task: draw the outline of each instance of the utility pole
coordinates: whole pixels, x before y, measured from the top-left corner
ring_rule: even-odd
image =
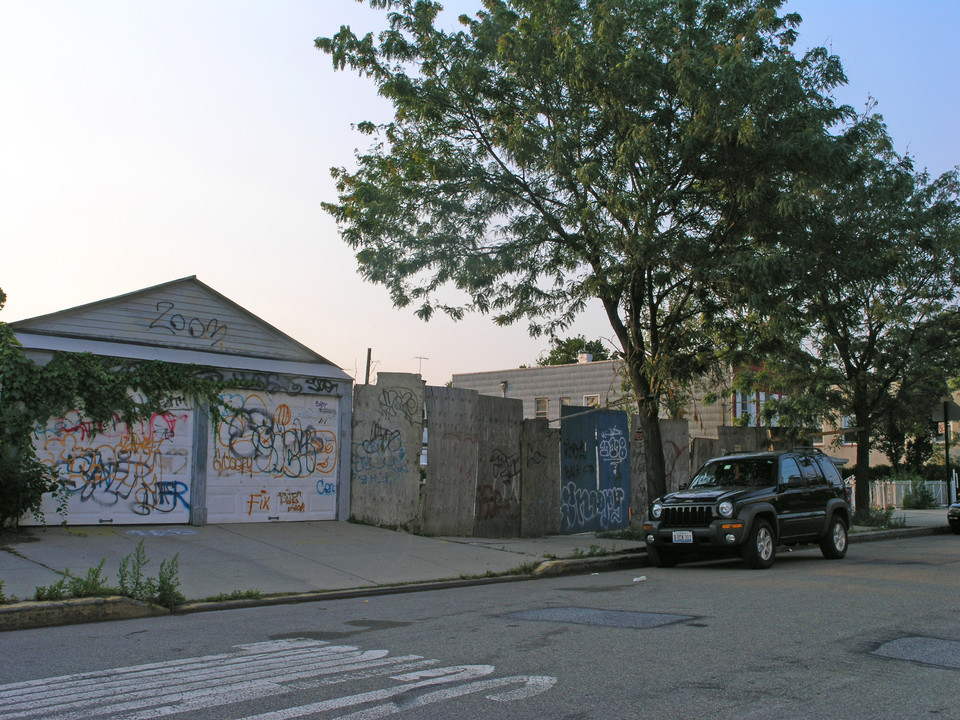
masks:
[[[419,362],[418,367],[418,374],[422,374],[422,361],[425,360],[429,360],[429,358],[427,357],[419,356],[415,356],[415,359],[418,359]]]

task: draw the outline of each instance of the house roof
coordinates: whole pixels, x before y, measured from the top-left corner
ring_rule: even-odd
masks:
[[[48,314],[14,322],[9,324],[26,348],[49,350],[80,351],[86,350],[126,357],[154,357],[170,360],[177,350],[181,361],[240,367],[251,365],[251,359],[314,367],[321,365],[330,369],[328,375],[350,377],[327,359],[192,276]]]

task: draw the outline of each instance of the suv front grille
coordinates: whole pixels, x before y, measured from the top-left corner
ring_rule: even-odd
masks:
[[[664,506],[661,522],[661,527],[708,527],[713,519],[713,505],[703,506]]]

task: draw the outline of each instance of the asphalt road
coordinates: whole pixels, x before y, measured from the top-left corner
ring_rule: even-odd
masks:
[[[735,560],[428,592],[21,631],[0,635],[0,718],[177,718],[285,720],[292,718],[723,718],[943,718],[960,716],[960,622],[957,599],[960,588],[960,537],[941,535],[853,546],[845,561],[825,561],[816,549],[781,554],[771,570],[753,572]]]

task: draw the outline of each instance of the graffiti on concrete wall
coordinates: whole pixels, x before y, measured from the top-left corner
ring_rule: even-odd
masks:
[[[333,431],[314,425],[309,419],[294,413],[287,403],[272,404],[258,393],[237,393],[223,396],[229,407],[220,410],[215,422],[216,440],[214,449],[213,468],[220,476],[239,475],[247,476],[266,475],[273,477],[304,478],[319,473],[329,475],[334,471],[337,461],[337,436]]]
[[[379,390],[374,411],[375,416],[365,435],[358,438],[352,448],[352,475],[354,482],[360,485],[383,485],[403,482],[414,468],[404,446],[404,437],[414,435],[419,436],[423,413],[423,398],[408,388],[398,387],[385,387]]]
[[[145,418],[129,426],[117,419],[106,425],[95,425],[76,410],[35,428],[35,444],[39,461],[55,469],[67,492],[68,508],[76,504],[88,504],[117,509],[140,516],[171,513],[177,510],[189,510],[191,414],[178,408]]]
[[[422,418],[422,406],[420,397],[410,390],[405,388],[386,388],[381,391],[379,402],[379,410],[381,417],[387,420],[401,421],[412,426]]]
[[[494,479],[504,483],[510,483],[519,478],[521,469],[521,461],[519,452],[512,452],[506,451],[501,448],[496,448],[493,452],[490,461]]]
[[[362,485],[371,484],[384,484],[402,481],[409,469],[400,430],[384,428],[379,422],[374,422],[369,437],[362,441],[354,444],[352,459],[353,479]]]
[[[478,520],[495,519],[503,513],[507,513],[511,511],[511,503],[510,498],[505,498],[502,492],[491,485],[487,484],[478,485],[476,496],[476,516]]]

